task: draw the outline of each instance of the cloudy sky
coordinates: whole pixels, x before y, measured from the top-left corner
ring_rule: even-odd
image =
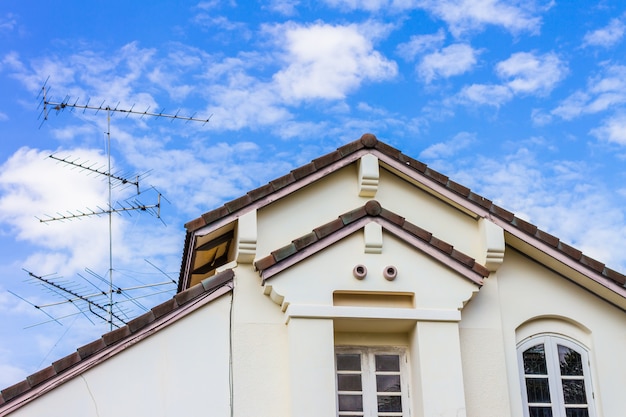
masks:
[[[622,1],[474,0],[177,1],[61,1],[3,0],[0,4],[0,290],[0,386],[8,386],[108,331],[107,325],[67,303],[39,310],[31,306],[58,302],[64,298],[29,278],[28,271],[88,294],[108,276],[110,246],[115,284],[125,288],[178,279],[186,221],[369,132],[618,270],[626,270],[626,185],[626,6]],[[110,135],[112,172],[131,179],[140,174],[140,191],[114,183],[111,200],[119,207],[156,204],[161,192],[161,219],[144,212],[112,217],[111,235],[107,216],[43,223],[38,220],[108,207],[108,185],[105,177],[50,159],[49,155],[102,170],[107,170],[107,131]],[[106,112],[48,109],[48,120],[42,120],[41,93],[45,82],[48,101],[211,118],[209,123],[112,114],[109,128]],[[166,293],[140,298],[141,306],[115,299],[130,316],[171,296],[174,286],[168,284],[131,294]]]

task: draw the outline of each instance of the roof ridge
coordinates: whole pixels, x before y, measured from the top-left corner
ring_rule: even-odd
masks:
[[[231,268],[206,279],[169,299],[130,321],[125,325],[102,335],[100,338],[80,347],[72,353],[54,362],[49,366],[30,375],[21,381],[0,391],[0,415],[2,411],[1,407],[5,405],[53,378],[66,374],[69,369],[82,362],[87,360],[96,354],[117,345],[124,340],[139,333],[150,325],[162,319],[203,295],[209,296],[233,280],[234,273]]]
[[[356,140],[340,147],[336,150],[315,159],[309,163],[293,170],[289,173],[253,190],[249,191],[246,195],[226,203],[222,206],[203,214],[198,218],[185,224],[188,231],[188,240],[190,232],[210,224],[251,204],[260,199],[321,170],[360,150],[367,149],[373,149],[400,163],[444,190],[451,192],[485,213],[502,221],[504,225],[512,227],[548,246],[578,263],[586,269],[626,288],[626,275],[608,267],[603,263],[586,255],[581,251],[540,229],[535,225],[518,217],[513,213],[497,205],[490,200],[474,192],[469,188],[452,180],[447,176],[429,167],[424,163],[404,154],[399,150],[379,140],[372,133],[366,133]]]
[[[261,274],[267,269],[295,255],[314,244],[319,242],[347,227],[367,217],[376,218],[381,218],[424,243],[470,271],[484,278],[489,276],[489,270],[471,257],[456,249],[450,244],[436,237],[430,232],[410,222],[403,217],[382,207],[378,201],[370,200],[362,206],[342,214],[335,219],[316,228],[311,232],[295,239],[290,243],[273,251],[268,255],[254,262],[255,267]],[[394,231],[387,229],[392,233]]]

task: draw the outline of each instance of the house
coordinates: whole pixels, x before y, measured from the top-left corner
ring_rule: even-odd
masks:
[[[226,416],[311,417],[315,416],[514,417],[611,417],[624,415],[626,378],[626,277],[369,134],[187,223],[178,293],[168,301],[1,392],[0,416]]]

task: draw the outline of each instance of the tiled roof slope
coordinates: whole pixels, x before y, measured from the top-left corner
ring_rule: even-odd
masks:
[[[185,225],[187,233],[183,262],[188,257],[190,236],[194,231],[230,216],[236,216],[238,211],[251,207],[260,207],[272,201],[272,195],[288,187],[297,188],[299,183],[308,184],[307,179],[331,170],[332,166],[339,164],[339,168],[345,165],[340,163],[355,154],[367,151],[403,166],[402,170],[419,177],[442,192],[450,194],[461,200],[466,206],[471,207],[478,213],[484,213],[507,231],[519,231],[578,264],[592,273],[598,274],[603,278],[621,287],[626,286],[626,276],[608,267],[603,263],[587,256],[577,249],[561,241],[556,237],[517,217],[511,212],[495,204],[490,200],[473,192],[468,188],[450,179],[446,176],[430,168],[425,164],[380,141],[372,134],[365,134],[359,139],[340,147],[335,151],[315,159],[311,162],[293,170],[289,173],[249,192],[245,195],[229,202],[218,208],[203,214]],[[182,267],[179,287],[183,281]]]
[[[400,238],[406,235],[417,239],[421,246],[435,251],[443,262],[458,271],[462,272],[477,284],[482,285],[482,278],[488,277],[489,273],[488,269],[475,261],[475,259],[457,250],[451,245],[437,238],[427,231],[407,221],[402,217],[384,208],[375,200],[370,200],[363,206],[343,214],[336,219],[317,228],[287,245],[274,251],[269,255],[256,261],[255,266],[265,280],[264,272],[286,260],[308,256],[307,249],[314,248],[313,253],[330,245],[322,242],[347,229],[355,229],[349,226],[363,227],[363,220],[379,218],[385,223],[395,226],[395,233],[393,229],[389,230]]]
[[[54,362],[49,366],[29,376],[24,380],[0,391],[0,417],[9,412],[61,384],[73,376],[68,376],[74,370],[82,365],[88,365],[82,367],[79,374],[112,355],[132,345],[138,341],[152,334],[157,330],[173,322],[172,317],[192,306],[202,296],[208,297],[207,302],[212,301],[211,295],[218,297],[223,294],[220,290],[233,280],[234,275],[233,271],[229,269],[207,279],[188,289],[177,294],[172,298],[156,306],[149,311],[130,321],[124,326],[107,333],[100,338],[79,348],[73,353]],[[107,355],[107,350],[114,351]],[[93,361],[90,366],[85,363]]]

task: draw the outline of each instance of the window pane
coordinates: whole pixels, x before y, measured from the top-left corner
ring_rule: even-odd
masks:
[[[337,354],[337,370],[350,371],[361,371],[361,354]]]
[[[559,345],[558,346],[559,359],[560,363],[561,375],[568,376],[582,376],[583,374],[581,355],[577,352],[565,346]]]
[[[562,380],[563,388],[564,400],[565,404],[585,404],[587,403],[585,391],[584,380],[580,379],[574,380]]]
[[[523,353],[524,371],[527,374],[535,374],[546,375],[547,371],[544,346],[543,344],[539,344],[530,348]]]
[[[338,390],[341,391],[361,391],[362,389],[361,374],[337,374]]]
[[[587,409],[566,409],[566,417],[589,417],[589,414]]]
[[[378,395],[378,412],[402,412],[401,396],[382,396]]]
[[[377,392],[401,392],[400,383],[400,375],[377,375],[376,380]]]
[[[363,411],[363,403],[361,395],[348,395],[340,394],[338,397],[338,401],[339,411]]]
[[[376,371],[400,371],[399,359],[399,355],[375,355]]]
[[[552,417],[552,411],[550,407],[529,407],[529,411],[530,417]]]
[[[548,380],[547,378],[527,378],[526,381],[528,400],[529,403],[550,403],[550,396]]]

